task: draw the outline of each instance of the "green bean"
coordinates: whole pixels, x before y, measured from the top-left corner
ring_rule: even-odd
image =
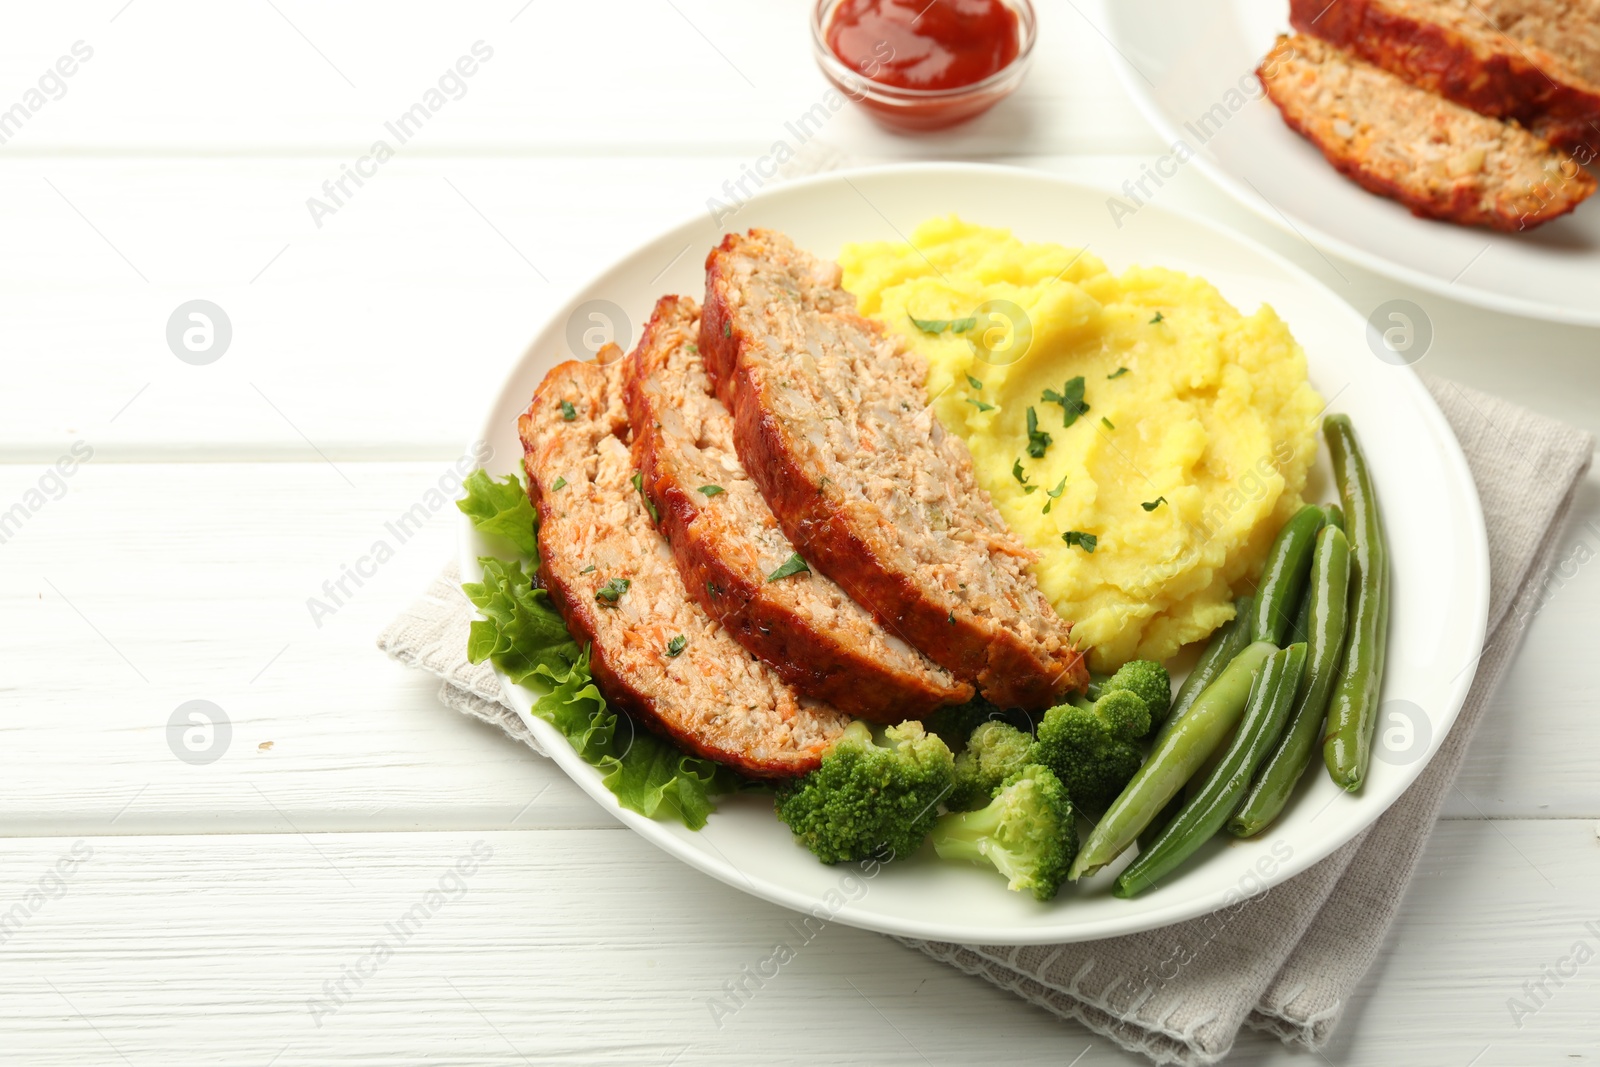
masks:
[[[1094,872],[1115,859],[1162,810],[1240,722],[1256,675],[1276,649],[1268,642],[1246,645],[1201,693],[1181,719],[1170,720],[1157,739],[1150,756],[1098,822],[1068,873],[1073,880]]]
[[[1368,465],[1348,416],[1335,414],[1324,419],[1324,431],[1347,520],[1352,572],[1347,640],[1341,670],[1331,693],[1324,744],[1324,760],[1334,782],[1351,793],[1362,789],[1370,761],[1372,738],[1377,717],[1385,657],[1389,610],[1389,559],[1378,501]]]
[[[1155,885],[1215,835],[1236,809],[1258,765],[1274,747],[1288,720],[1304,670],[1307,646],[1297,644],[1273,653],[1254,679],[1244,716],[1227,753],[1194,799],[1190,801],[1147,851],[1143,851],[1120,875],[1113,890],[1115,896],[1129,898]]]
[[[1308,593],[1301,598],[1300,610],[1297,616],[1295,626],[1290,635],[1290,643],[1309,643],[1309,633],[1311,598]],[[1324,528],[1331,527],[1344,531],[1344,516],[1339,504],[1331,504],[1320,505],[1324,515]]]
[[[1328,699],[1341,664],[1346,626],[1350,560],[1348,542],[1342,529],[1332,523],[1319,532],[1306,600],[1311,618],[1306,670],[1297,694],[1294,713],[1278,747],[1262,769],[1242,805],[1227,826],[1235,837],[1250,837],[1260,832],[1278,816],[1308,765],[1321,732]]]
[[[1336,503],[1330,503],[1321,506],[1324,513],[1326,526],[1334,526],[1342,531],[1346,530],[1344,513],[1341,507]]]
[[[1141,850],[1147,849],[1183,808],[1186,790],[1179,790],[1156,817],[1140,833],[1136,839]]]
[[[1199,696],[1249,643],[1253,597],[1245,596],[1235,600],[1235,616],[1215,631],[1197,663],[1180,687],[1172,703],[1165,721],[1168,725],[1182,717]]]
[[[1317,505],[1305,505],[1283,525],[1269,551],[1258,586],[1252,621],[1252,640],[1283,644],[1294,622],[1306,581],[1316,536],[1325,520],[1325,512]]]

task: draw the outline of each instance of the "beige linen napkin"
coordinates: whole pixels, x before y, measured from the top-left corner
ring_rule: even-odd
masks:
[[[1418,781],[1362,836],[1306,872],[1212,915],[1145,933],[1088,943],[1015,947],[952,944],[901,939],[903,943],[1001,986],[1058,1015],[1073,1019],[1158,1063],[1212,1064],[1228,1054],[1241,1024],[1275,1033],[1286,1042],[1316,1049],[1326,1043],[1353,991],[1376,958],[1436,817],[1465,756],[1470,740],[1540,600],[1576,486],[1589,466],[1594,444],[1590,435],[1447,381],[1427,383],[1459,438],[1478,486],[1488,530],[1492,591],[1488,637],[1470,694],[1449,735]],[[472,612],[452,566],[378,641],[394,657],[442,677],[442,702],[539,748],[519,717],[501,702],[497,680],[487,665],[472,667],[464,657]]]

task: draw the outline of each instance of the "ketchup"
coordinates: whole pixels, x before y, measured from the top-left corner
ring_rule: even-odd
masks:
[[[874,82],[911,90],[949,90],[975,84],[1007,67],[1018,55],[1021,36],[1016,13],[1000,0],[842,0],[825,30],[827,45],[842,62]]]

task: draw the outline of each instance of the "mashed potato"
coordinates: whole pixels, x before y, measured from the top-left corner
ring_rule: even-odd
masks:
[[[1244,317],[1203,279],[1159,268],[1135,267],[1116,277],[1092,254],[1055,245],[1022,243],[1006,231],[975,226],[953,218],[928,220],[914,232],[911,242],[848,245],[840,257],[845,287],[858,296],[861,310],[905,337],[930,363],[927,392],[944,427],[967,440],[982,484],[1010,526],[1040,553],[1035,577],[1058,611],[1076,624],[1074,636],[1092,649],[1091,666],[1105,672],[1134,657],[1164,660],[1233,617],[1233,595],[1249,591],[1278,528],[1297,509],[1315,447],[1315,419],[1323,403],[1308,383],[1304,353],[1270,307]],[[1076,404],[1079,377],[1086,411],[1064,426]],[[1038,428],[1030,455],[1029,410]]]

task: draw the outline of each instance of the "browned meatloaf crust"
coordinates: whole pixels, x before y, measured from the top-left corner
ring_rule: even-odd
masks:
[[[1480,115],[1364,62],[1319,39],[1299,35],[1281,38],[1256,73],[1288,125],[1316,145],[1337,169],[1370,191],[1400,201],[1416,215],[1505,231],[1527,230],[1570,211],[1595,191],[1596,180],[1563,153],[1514,124]]]
[[[1358,57],[1481,114],[1517,121],[1585,163],[1593,161],[1600,142],[1600,86],[1586,69],[1594,65],[1593,51],[1600,37],[1600,4],[1541,0],[1474,0],[1458,3],[1434,0],[1290,0],[1290,22],[1296,29],[1347,49]]]
[[[689,598],[667,546],[647,518],[628,445],[620,366],[569,362],[554,368],[540,385],[526,414],[518,419],[530,496],[539,513],[539,577],[576,640],[591,647],[591,670],[606,700],[693,752],[759,777],[795,776],[812,770],[851,719],[837,710],[796,696],[769,668],[738,645],[721,626]],[[597,595],[624,582],[627,588],[609,602]],[[682,649],[674,656],[672,641],[683,637]]]
[[[1035,556],[1008,531],[987,495],[977,484],[964,442],[943,432],[922,391],[927,368],[901,342],[856,313],[854,297],[840,288],[838,267],[801,251],[783,234],[753,229],[748,235],[730,235],[709,255],[700,347],[720,396],[735,418],[734,440],[745,469],[757,484],[787,537],[813,565],[836,581],[884,625],[1002,706],[1044,707],[1087,682],[1083,659],[1070,640],[1070,625],[1055,613],[1028,571]]]
[[[733,419],[713,393],[698,350],[699,307],[690,298],[662,297],[625,367],[625,397],[634,437],[631,448],[689,594],[744,647],[764,660],[794,689],[857,716],[893,723],[924,716],[939,706],[970,700],[974,691],[895,636],[885,631],[831,579],[807,570],[772,579],[796,554],[755,484],[746,476],[733,444]]]

